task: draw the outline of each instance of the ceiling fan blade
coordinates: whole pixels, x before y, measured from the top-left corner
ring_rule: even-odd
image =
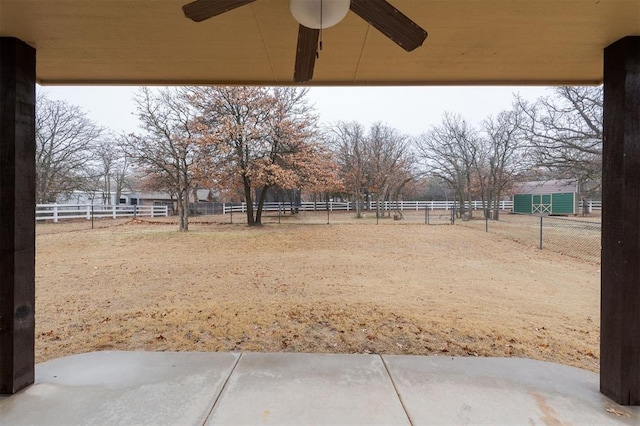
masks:
[[[191,19],[196,22],[200,22],[212,17],[226,12],[241,6],[254,2],[256,0],[197,0],[187,4],[182,7],[184,13],[186,17]]]
[[[385,0],[351,0],[350,9],[405,50],[411,51],[422,45],[427,36],[427,32],[401,12]]]
[[[311,29],[299,24],[299,29],[296,56],[294,74],[294,82],[301,83],[312,80],[317,51],[320,29]]]

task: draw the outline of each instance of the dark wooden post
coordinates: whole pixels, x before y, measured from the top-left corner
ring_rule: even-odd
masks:
[[[18,39],[0,36],[0,394],[12,394],[34,382],[34,350],[35,334],[34,330],[35,282],[35,50]]]
[[[604,131],[603,176],[602,251],[601,306],[601,350],[600,391],[621,405],[640,405],[640,36],[623,38],[606,48],[604,54]]]

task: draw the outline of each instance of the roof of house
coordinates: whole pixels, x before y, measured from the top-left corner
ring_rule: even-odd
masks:
[[[198,189],[197,191],[197,195],[198,201],[210,201],[212,193],[213,192],[209,189]]]
[[[128,198],[135,198],[145,200],[173,200],[173,197],[169,193],[163,192],[136,192],[128,194]]]

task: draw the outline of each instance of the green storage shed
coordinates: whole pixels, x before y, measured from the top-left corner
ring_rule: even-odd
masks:
[[[574,215],[578,213],[579,200],[578,185],[576,181],[570,180],[551,180],[549,181],[540,181],[526,182],[519,185],[515,188],[513,198],[513,212],[527,214],[568,215]]]

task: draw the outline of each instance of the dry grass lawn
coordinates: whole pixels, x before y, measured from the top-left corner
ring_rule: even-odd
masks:
[[[249,230],[246,226],[204,222],[192,225],[189,233],[177,233],[175,224],[134,221],[100,229],[78,229],[71,224],[38,224],[36,269],[37,273],[36,355],[38,362],[70,354],[100,350],[201,351],[270,351],[418,354],[450,356],[518,356],[553,361],[597,371],[599,351],[599,265],[527,246],[490,234],[459,226],[426,226],[418,223],[311,225],[282,224]]]

